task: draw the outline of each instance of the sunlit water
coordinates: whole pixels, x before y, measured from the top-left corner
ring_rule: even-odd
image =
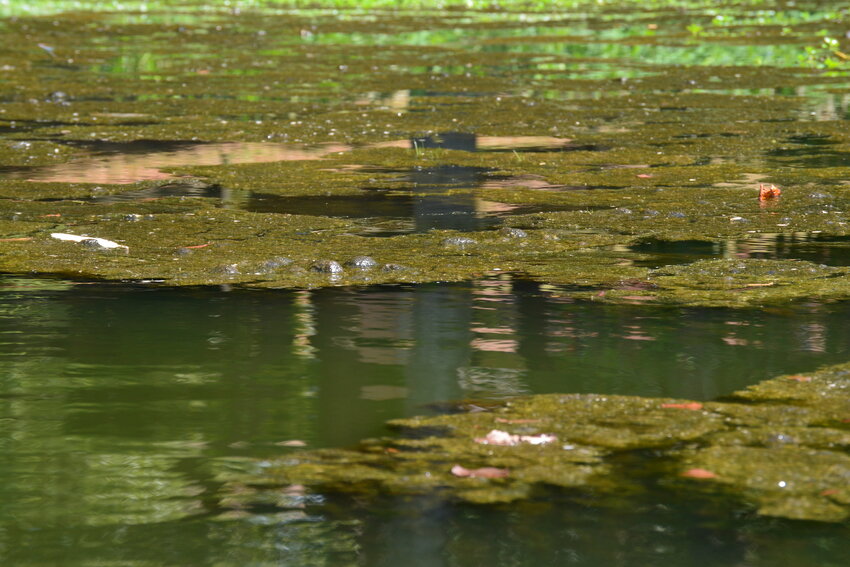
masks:
[[[437,499],[389,498],[367,503],[331,495],[300,496],[291,506],[233,518],[221,507],[220,472],[239,469],[242,457],[265,459],[291,451],[286,442],[299,441],[310,447],[347,446],[365,437],[386,434],[383,424],[389,418],[442,411],[446,402],[464,399],[489,400],[539,392],[589,392],[713,399],[780,373],[801,371],[850,358],[850,306],[812,304],[766,312],[599,305],[569,300],[560,289],[507,278],[461,284],[309,291],[225,292],[218,289],[176,290],[6,278],[0,288],[0,419],[4,432],[0,454],[0,548],[8,565],[347,564],[396,565],[412,552],[418,565],[463,564],[649,564],[662,558],[674,565],[693,565],[691,558],[708,554],[700,565],[729,565],[755,554],[762,566],[786,552],[832,556],[848,545],[842,527],[821,528],[814,539],[804,539],[809,527],[743,517],[715,502],[695,496],[693,502],[673,502],[653,480],[640,481],[640,456],[634,457],[637,492],[626,488],[633,507],[627,514],[610,503],[572,500],[557,492],[501,509],[454,505]]]

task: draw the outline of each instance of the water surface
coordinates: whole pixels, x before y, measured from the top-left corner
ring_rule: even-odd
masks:
[[[712,537],[712,564],[761,548],[762,537],[778,545],[787,529],[763,519],[754,524],[729,517],[723,527],[710,525],[727,512],[696,513],[689,506],[715,506],[707,502],[665,504],[663,487],[653,488],[625,518],[604,502],[579,504],[554,493],[535,501],[489,510],[426,499],[412,501],[388,496],[364,507],[338,496],[296,495],[282,499],[283,509],[256,510],[245,518],[231,518],[221,507],[219,472],[241,467],[237,459],[275,457],[290,450],[285,443],[299,440],[309,447],[343,446],[386,432],[382,423],[390,418],[443,411],[459,399],[490,400],[540,392],[586,392],[713,399],[779,373],[796,372],[847,359],[850,346],[847,305],[804,305],[770,312],[609,306],[569,300],[560,289],[503,277],[464,284],[307,291],[225,292],[218,289],[178,290],[7,278],[0,285],[0,418],[4,431],[0,472],[0,531],[7,561],[17,565],[63,562],[91,565],[106,561],[168,563],[268,564],[293,560],[300,564],[360,558],[368,564],[393,564],[404,549],[421,548],[421,564],[438,564],[444,552],[461,562],[513,558],[521,564],[572,553],[581,565],[611,559],[631,546],[623,541],[612,549],[597,542],[602,533],[615,529],[647,548],[635,557],[670,557],[677,565]],[[556,544],[544,534],[553,526],[571,538]],[[837,541],[838,527],[819,533],[825,541]],[[494,534],[501,545],[483,545]]]

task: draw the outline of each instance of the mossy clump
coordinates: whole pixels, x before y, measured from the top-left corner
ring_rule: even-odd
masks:
[[[228,478],[241,506],[287,485],[305,485],[319,491],[387,492],[397,494],[430,492],[473,502],[502,502],[531,497],[535,486],[552,486],[611,495],[630,490],[633,472],[617,465],[641,459],[641,475],[653,474],[674,490],[717,492],[754,505],[761,515],[821,521],[841,521],[850,516],[850,457],[846,456],[850,443],[850,363],[802,375],[781,376],[734,394],[720,403],[618,396],[548,394],[519,398],[483,411],[393,420],[389,425],[400,432],[395,436],[366,440],[353,449],[327,449],[297,452],[265,465],[253,474],[234,474]],[[478,475],[457,475],[457,471],[483,471]],[[507,439],[514,442],[503,446],[498,441]]]

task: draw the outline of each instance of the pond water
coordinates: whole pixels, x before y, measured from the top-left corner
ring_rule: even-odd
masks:
[[[364,439],[391,434],[387,419],[476,409],[520,395],[557,392],[715,400],[772,377],[850,360],[850,305],[838,284],[850,277],[844,271],[809,268],[811,296],[791,303],[748,298],[796,285],[744,267],[725,272],[718,295],[650,295],[658,285],[688,287],[670,277],[652,279],[653,269],[720,258],[806,261],[838,268],[850,266],[850,81],[847,7],[839,2],[571,2],[498,9],[448,0],[448,7],[405,10],[383,0],[364,10],[325,0],[308,10],[287,2],[174,3],[8,2],[0,6],[0,317],[0,564],[17,566],[322,565],[844,566],[850,554],[850,524],[765,518],[735,496],[711,490],[688,494],[665,485],[645,451],[626,451],[611,458],[627,484],[602,494],[544,488],[510,505],[471,505],[441,495],[351,494],[290,487],[275,502],[239,508],[226,479],[303,449],[350,447]],[[369,253],[393,269],[317,274],[314,261]],[[127,245],[121,255],[50,241],[50,233],[95,234]],[[756,200],[760,182],[782,186],[782,197],[766,204]],[[287,268],[270,275],[247,269],[283,254]],[[698,283],[714,293],[710,264]],[[742,309],[687,307],[691,305],[751,305]],[[357,281],[388,285],[331,287]]]
[[[8,564],[243,564],[363,562],[390,566],[415,548],[420,565],[490,562],[530,565],[556,557],[587,565],[611,562],[623,554],[648,564],[661,558],[687,566],[694,554],[711,553],[707,564],[720,565],[751,555],[776,557],[765,547],[798,545],[797,554],[846,552],[846,532],[833,527],[805,540],[812,527],[792,528],[778,521],[748,521],[710,501],[673,502],[650,479],[626,515],[610,502],[575,501],[557,493],[542,494],[533,502],[493,509],[449,505],[438,499],[387,498],[368,503],[331,495],[304,497],[290,510],[258,510],[247,518],[229,519],[219,503],[219,471],[239,468],[239,458],[268,459],[292,450],[285,444],[298,440],[310,448],[348,446],[364,438],[383,434],[386,419],[445,411],[452,400],[495,400],[526,393],[587,392],[714,399],[777,374],[801,371],[850,358],[850,306],[809,304],[770,312],[610,306],[571,301],[556,287],[505,278],[449,285],[259,292],[210,289],[175,290],[12,278],[0,281],[0,419],[4,428],[0,475],[0,547]],[[620,534],[615,545],[605,539],[612,530]],[[635,455],[636,475],[647,474]]]
[[[850,238],[843,236],[824,235],[817,233],[763,233],[744,239],[717,242],[695,241],[653,241],[641,243],[627,248],[631,252],[646,254],[648,258],[637,261],[638,264],[654,267],[677,264],[686,264],[701,259],[722,258],[799,259],[830,266],[850,266]]]

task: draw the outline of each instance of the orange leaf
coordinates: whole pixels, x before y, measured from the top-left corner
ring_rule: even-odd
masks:
[[[16,238],[4,238],[0,239],[0,242],[4,242],[23,241],[29,241],[33,239],[30,237],[18,237]]]
[[[766,184],[760,184],[759,191],[759,200],[763,201],[780,197],[781,191],[779,188],[772,184],[764,185]]]
[[[190,246],[186,246],[183,248],[190,249],[197,249],[204,248],[210,245],[210,243],[205,243],[207,244],[195,245]]]
[[[819,494],[822,496],[829,496],[838,494],[840,491],[837,489],[825,489]]]
[[[692,468],[694,469],[689,469],[680,474],[682,476],[687,478],[706,479],[712,479],[717,477],[717,475],[709,470],[698,468]]]
[[[698,402],[687,402],[685,403],[665,403],[661,404],[661,408],[667,408],[682,409],[694,411],[700,410],[703,408],[703,404]]]

